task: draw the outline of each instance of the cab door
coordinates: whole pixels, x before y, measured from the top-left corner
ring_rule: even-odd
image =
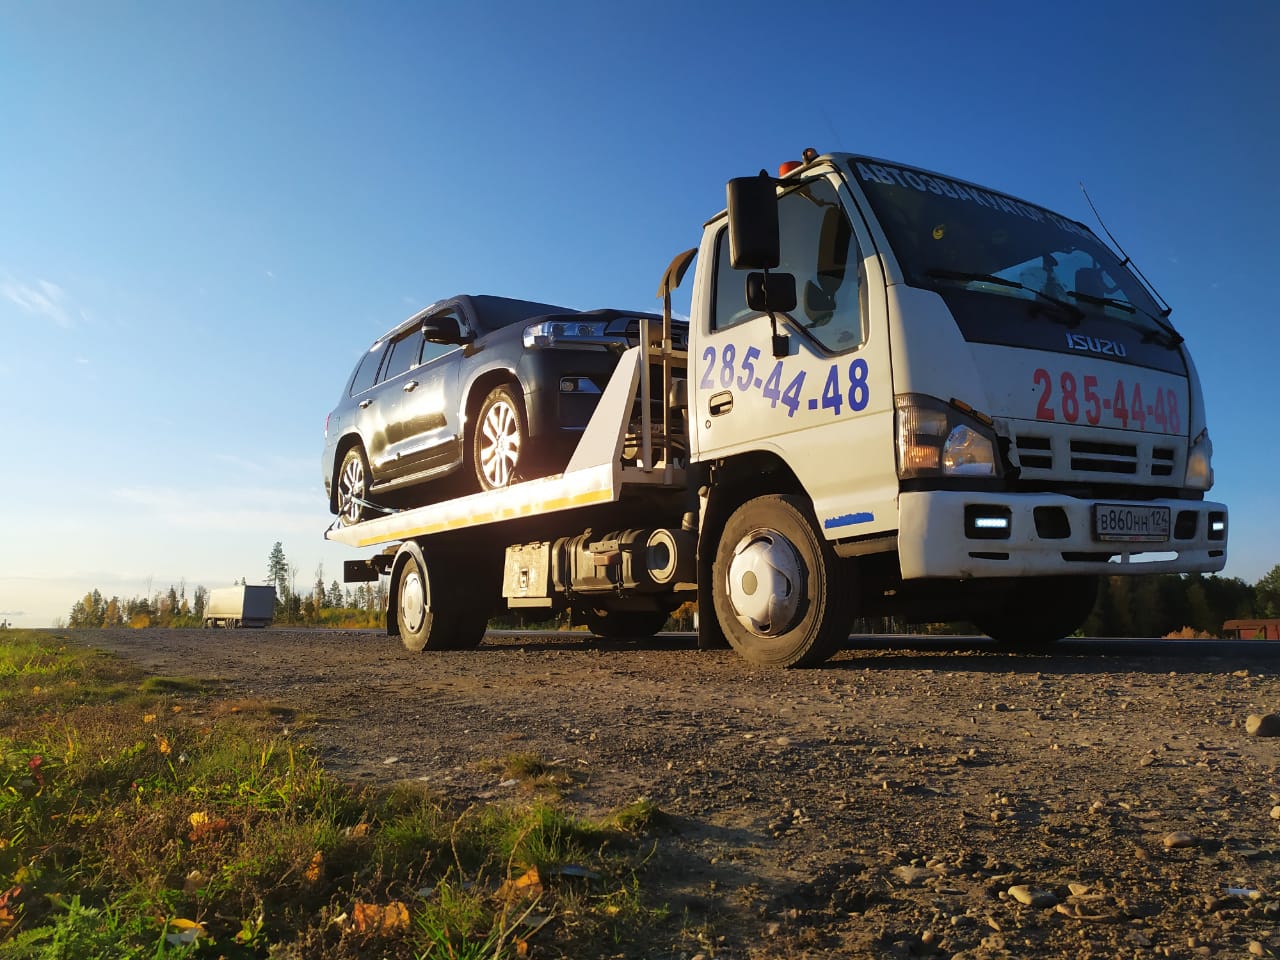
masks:
[[[896,529],[897,478],[893,434],[893,401],[882,273],[861,220],[848,215],[853,203],[835,174],[786,185],[779,199],[781,262],[776,272],[790,273],[796,282],[797,308],[777,318],[777,333],[786,335],[785,348],[775,357],[771,317],[749,309],[746,300],[747,271],[734,270],[730,264],[727,222],[711,225],[712,282],[700,285],[699,343],[690,356],[692,430],[697,459],[707,460],[764,450],[783,459],[809,492],[825,537],[837,540]]]

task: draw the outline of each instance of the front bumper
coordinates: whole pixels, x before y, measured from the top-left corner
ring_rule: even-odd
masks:
[[[1078,574],[1114,574],[1216,572],[1226,566],[1227,508],[1221,503],[1167,499],[1137,502],[1109,498],[1085,499],[1053,494],[1021,494],[956,491],[931,491],[900,493],[898,548],[903,579],[931,577],[962,578]],[[1168,540],[1156,543],[1099,541],[1093,537],[1093,506],[1100,504],[1128,503],[1136,507],[1168,506],[1173,526]],[[999,514],[1009,518],[1007,531],[974,530],[973,517]]]

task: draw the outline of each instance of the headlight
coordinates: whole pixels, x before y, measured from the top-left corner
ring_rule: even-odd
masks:
[[[613,342],[619,338],[607,336],[607,321],[547,320],[528,325],[523,332],[523,343],[526,348],[553,347],[563,344],[595,343],[602,345]]]
[[[994,431],[975,414],[966,413],[952,405],[927,395],[905,394],[896,397],[898,470],[900,479],[927,477],[998,477],[1001,473]]]
[[[1185,478],[1185,486],[1190,489],[1207,490],[1212,487],[1214,478],[1212,466],[1212,445],[1206,428],[1192,442],[1188,454]]]

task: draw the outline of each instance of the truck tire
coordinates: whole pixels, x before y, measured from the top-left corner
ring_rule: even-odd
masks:
[[[512,385],[503,384],[490,391],[479,408],[472,440],[472,460],[475,474],[481,490],[499,489],[519,480],[531,452],[528,448],[528,432],[522,403]]]
[[[600,609],[585,609],[581,611],[582,617],[588,627],[596,636],[607,639],[641,639],[651,637],[663,629],[670,615],[665,610],[611,611]]]
[[[818,533],[807,501],[798,496],[768,495],[746,501],[729,516],[718,546],[712,580],[712,592],[716,616],[731,645],[747,661],[764,666],[783,667],[815,666],[823,662],[847,639],[855,608],[853,567],[838,558]]]
[[[499,592],[500,578],[496,585],[483,576],[490,571],[480,563],[463,558],[450,558],[450,562],[431,565],[425,562],[419,549],[405,549],[396,579],[395,616],[401,642],[409,651],[474,649],[483,641],[493,609],[493,598]]]
[[[1079,629],[1091,613],[1095,604],[1099,587],[1098,576],[1051,576],[1024,578],[1011,581],[1001,602],[974,613],[971,618],[978,630],[1002,644],[1030,648],[1050,646]]]
[[[336,480],[335,500],[339,522],[343,526],[351,526],[367,518],[367,511],[359,501],[368,499],[369,467],[362,446],[358,444],[347,450],[341,463]]]
[[[446,588],[438,574],[431,574],[416,551],[406,551],[396,581],[395,616],[402,645],[410,651],[449,649],[452,615],[457,611],[450,606],[459,600],[456,593]]]

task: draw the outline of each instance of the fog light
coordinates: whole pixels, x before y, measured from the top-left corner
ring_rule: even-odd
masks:
[[[600,390],[590,378],[584,377],[565,377],[560,380],[560,393],[599,394]]]
[[[1010,539],[1012,524],[1010,508],[993,505],[968,505],[965,509],[965,533],[968,538],[989,540]]]
[[[1226,540],[1227,524],[1226,514],[1222,512],[1211,512],[1209,515],[1209,534],[1208,539],[1216,541]]]

